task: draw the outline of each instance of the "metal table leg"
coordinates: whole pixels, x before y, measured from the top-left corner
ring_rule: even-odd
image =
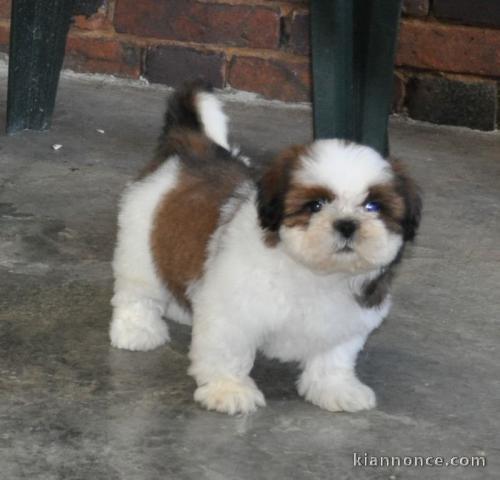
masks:
[[[310,5],[311,13],[312,68],[313,72],[313,98],[314,132],[315,138],[352,138],[354,133],[354,86],[352,80],[353,56],[353,2],[349,0],[312,0]]]
[[[401,0],[311,0],[311,33],[312,45],[314,132],[315,138],[343,138],[359,142],[373,147],[383,154],[388,153],[387,128],[391,102],[394,58],[401,6]]]
[[[25,129],[42,130],[49,128],[54,106],[60,72],[64,56],[66,39],[70,23],[73,0],[13,0],[12,6],[7,107],[7,132],[11,134]]]

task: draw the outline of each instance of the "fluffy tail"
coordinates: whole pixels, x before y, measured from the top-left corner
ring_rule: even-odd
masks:
[[[196,82],[188,85],[176,91],[169,100],[165,117],[165,124],[163,132],[164,138],[168,138],[167,137],[172,128],[180,127],[203,133],[214,142],[225,149],[229,150],[227,118],[223,111],[221,103],[214,95],[210,86],[200,82]]]

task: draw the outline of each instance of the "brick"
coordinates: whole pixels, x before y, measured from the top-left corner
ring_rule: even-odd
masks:
[[[309,55],[310,51],[310,18],[308,13],[304,11],[293,11],[289,20],[289,25],[287,26],[288,32],[288,48],[291,52],[303,55]]]
[[[73,70],[83,72],[103,73],[136,78],[140,77],[141,55],[141,51],[137,46],[121,42],[115,38],[99,38],[87,36],[74,36],[70,35],[67,42],[64,66]]]
[[[258,48],[278,48],[280,32],[280,14],[278,9],[265,6],[258,6],[203,3],[193,0],[119,0],[116,5],[114,22],[116,30],[121,33],[129,33],[141,36],[161,38],[174,40]]]
[[[483,130],[494,130],[496,126],[496,114],[497,88],[495,82],[477,81],[462,81],[455,79],[431,76],[410,79],[408,86],[408,113],[413,118],[434,123],[468,127]]]
[[[391,111],[395,113],[401,113],[404,109],[405,98],[406,92],[406,86],[404,77],[399,73],[395,73],[393,79],[393,91],[392,104]]]
[[[485,25],[489,26],[500,27],[500,4],[499,0],[434,0],[433,5],[433,10],[436,17],[459,22],[463,24],[472,25]]]
[[[429,0],[404,0],[402,6],[402,13],[405,15],[415,16],[418,17],[427,16],[429,12]]]
[[[162,83],[173,87],[177,87],[190,80],[201,79],[207,81],[217,88],[224,88],[224,74],[225,58],[222,53],[206,52],[196,50],[191,48],[175,46],[159,46],[148,50],[146,58],[145,76],[148,80],[154,83]]]
[[[233,57],[230,63],[228,82],[233,88],[257,93],[267,98],[288,101],[309,101],[311,85],[309,63],[282,59],[265,59],[254,57]]]
[[[0,0],[0,18],[10,18],[11,10],[11,0]]]
[[[469,73],[490,76],[500,76],[500,30],[491,30],[479,28],[448,25],[412,20],[402,20],[398,47],[395,64],[413,67],[455,73]]]

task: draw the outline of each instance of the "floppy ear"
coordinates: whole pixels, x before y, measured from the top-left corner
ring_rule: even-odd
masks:
[[[405,206],[405,214],[401,223],[403,230],[403,239],[406,241],[412,241],[415,237],[421,220],[422,202],[420,189],[414,180],[408,174],[403,164],[398,161],[392,162],[392,167],[395,175],[396,189],[397,193],[403,198]]]
[[[275,244],[278,238],[277,234],[282,222],[284,214],[284,205],[286,194],[288,190],[291,178],[291,173],[298,163],[300,155],[304,152],[304,147],[291,147],[280,154],[264,172],[257,184],[258,191],[257,200],[257,206],[259,221],[262,228],[266,231],[275,235],[268,236],[269,241],[272,236]]]

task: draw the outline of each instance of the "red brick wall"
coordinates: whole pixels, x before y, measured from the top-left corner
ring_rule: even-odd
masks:
[[[308,0],[77,0],[74,19],[67,46],[66,67],[83,72],[96,72],[136,78],[142,75],[150,81],[175,86],[192,77],[202,76],[219,88],[230,88],[255,92],[267,98],[289,101],[308,101],[310,97],[309,32]],[[441,123],[462,125],[488,130],[495,129],[497,115],[498,85],[500,78],[500,0],[404,0],[404,12],[401,25],[395,75],[394,111],[407,113],[414,118]],[[0,0],[0,50],[7,50],[10,0]]]

